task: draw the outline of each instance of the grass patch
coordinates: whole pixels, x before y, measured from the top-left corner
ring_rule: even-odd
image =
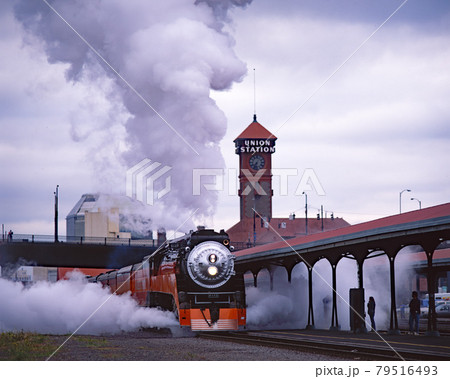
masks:
[[[96,338],[88,336],[74,336],[73,339],[79,342],[83,345],[87,347],[94,348],[106,348],[110,347],[107,345],[109,345],[105,338],[101,338],[97,337]]]
[[[40,360],[44,360],[59,346],[52,342],[48,336],[33,333],[19,332],[7,332],[3,333],[0,333],[0,360],[23,361]]]
[[[116,346],[111,345],[110,341],[103,337],[98,336],[94,336],[78,335],[79,336],[72,336],[71,345],[73,349],[76,345],[76,349],[80,355],[77,357],[83,357],[84,360],[88,359],[101,360],[120,360],[120,349]]]

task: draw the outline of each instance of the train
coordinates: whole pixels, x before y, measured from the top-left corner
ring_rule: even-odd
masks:
[[[246,303],[243,273],[236,272],[234,262],[236,257],[232,254],[233,248],[230,244],[229,235],[223,230],[216,232],[211,229],[200,227],[195,231],[191,231],[183,236],[166,242],[150,255],[145,257],[141,262],[89,278],[89,282],[96,282],[110,288],[111,292],[118,294],[130,292],[139,305],[145,307],[156,307],[174,312],[181,327],[186,327],[194,331],[227,331],[244,329],[246,324]]]

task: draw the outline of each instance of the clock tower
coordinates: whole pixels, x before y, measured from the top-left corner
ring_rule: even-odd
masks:
[[[275,142],[277,138],[260,124],[256,121],[256,115],[254,115],[253,122],[234,140],[235,146],[235,151],[239,156],[239,177],[240,217],[241,221],[247,219],[253,219],[254,215],[253,208],[256,212],[256,218],[259,215],[269,221],[272,217],[272,200],[273,192],[272,187],[271,160],[271,156],[275,151]]]

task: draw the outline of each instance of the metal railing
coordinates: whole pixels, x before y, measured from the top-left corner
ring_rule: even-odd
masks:
[[[158,247],[158,241],[154,239],[137,239],[125,238],[103,237],[90,237],[68,236],[59,236],[57,242],[61,243],[93,245],[104,245],[127,246]],[[5,234],[4,236],[0,236],[0,242],[9,243],[54,243],[55,239],[53,235],[23,234],[13,234],[12,239]],[[233,242],[232,240],[231,245],[237,250],[241,250],[253,247],[253,243],[245,242]],[[257,246],[265,244],[263,243],[256,243]]]
[[[89,237],[67,236],[59,236],[57,241],[55,241],[55,237],[51,235],[21,234],[13,234],[12,238],[7,235],[3,236],[1,240],[5,243],[61,243],[95,245],[131,246],[158,247],[158,241],[153,239],[137,239],[125,238],[103,237]]]
[[[254,247],[253,243],[249,242],[235,242],[231,241],[230,244],[230,245],[234,247],[235,251],[246,249],[253,247]],[[264,245],[266,243],[256,243],[256,246]]]

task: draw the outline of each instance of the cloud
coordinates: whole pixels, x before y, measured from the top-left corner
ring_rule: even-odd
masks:
[[[330,78],[333,73],[385,19],[372,14],[373,9],[348,2],[340,3],[342,10],[334,10],[320,2],[287,3],[287,8],[277,8],[267,2],[252,3],[252,11],[235,16],[238,54],[252,67],[256,67],[256,112],[261,123],[278,137],[272,165],[277,168],[296,168],[300,174],[307,168],[314,169],[325,189],[325,198],[313,193],[307,194],[311,207],[318,209],[320,205],[351,222],[359,222],[398,212],[398,192],[404,188],[412,188],[414,195],[430,206],[448,201],[447,187],[449,178],[442,174],[450,156],[447,148],[450,136],[447,126],[450,116],[448,109],[450,75],[448,70],[450,34],[443,22],[449,15],[449,8],[428,12],[422,20],[417,16],[423,3],[410,1],[407,5],[409,12],[396,15],[384,26],[346,63]],[[228,167],[237,167],[237,158],[232,150],[226,151],[231,142],[249,123],[253,112],[253,77],[248,77],[230,93],[215,94],[218,103],[230,118],[230,129],[222,144]],[[305,199],[294,196],[294,187],[287,196],[274,198],[274,216],[285,217],[292,211],[302,211]],[[405,198],[404,210],[417,210],[417,204]],[[392,7],[377,2],[376,9],[386,12]],[[233,206],[230,198],[226,199],[229,209]],[[243,105],[236,109],[235,101]],[[340,14],[348,12],[348,17]]]

